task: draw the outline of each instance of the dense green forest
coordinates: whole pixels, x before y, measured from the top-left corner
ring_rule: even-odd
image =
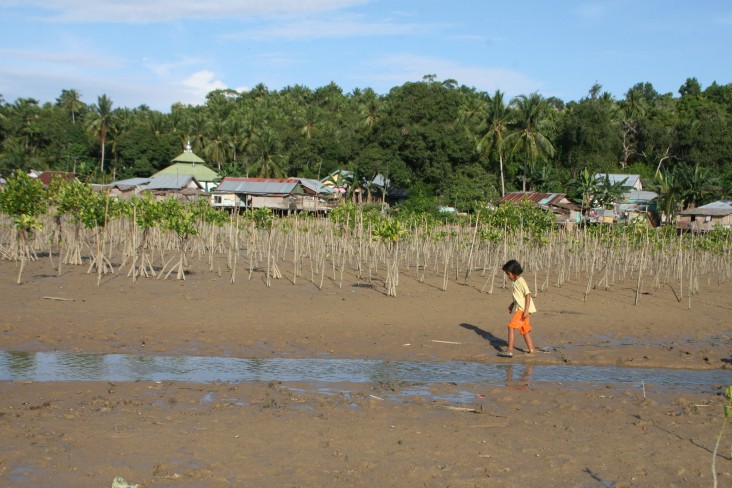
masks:
[[[494,202],[505,192],[522,189],[583,195],[587,175],[602,172],[641,174],[646,186],[658,192],[661,207],[678,209],[732,196],[732,84],[703,87],[691,77],[675,93],[659,94],[650,83],[637,83],[620,100],[592,85],[584,99],[567,102],[533,93],[508,99],[500,91],[490,94],[429,75],[420,82],[408,82],[381,96],[369,88],[346,93],[335,83],[315,89],[297,85],[276,91],[260,84],[249,91],[218,90],[209,93],[203,105],[174,104],[166,114],[143,105],[136,108],[116,107],[108,95],[98,95],[95,103],[85,103],[77,89],[63,89],[54,103],[43,103],[28,97],[9,103],[0,96],[0,174],[6,176],[18,169],[73,171],[87,182],[107,182],[135,176],[147,176],[167,166],[189,140],[195,152],[223,176],[293,176],[321,178],[336,169],[350,169],[359,181],[371,181],[376,174],[386,175],[392,186],[409,190],[413,209],[438,203],[469,211],[488,202]]]

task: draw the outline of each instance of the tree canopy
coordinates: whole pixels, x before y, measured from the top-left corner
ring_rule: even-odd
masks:
[[[136,108],[118,107],[103,93],[92,104],[84,103],[82,94],[72,88],[62,90],[55,102],[42,104],[33,97],[7,102],[0,95],[0,175],[33,169],[75,171],[84,181],[101,182],[137,176],[147,177],[169,165],[188,142],[212,169],[229,176],[296,176],[320,179],[336,169],[348,169],[367,182],[380,173],[391,185],[422,195],[429,188],[438,203],[467,211],[482,203],[495,202],[504,193],[521,189],[551,192],[568,192],[567,182],[581,180],[582,172],[637,173],[650,182],[659,174],[674,175],[674,192],[683,206],[703,204],[715,198],[730,197],[732,172],[732,84],[703,86],[694,78],[687,79],[675,94],[658,94],[650,83],[639,83],[629,88],[623,99],[615,99],[597,84],[589,88],[587,96],[577,101],[565,101],[532,93],[507,100],[499,90],[491,95],[451,80],[440,81],[430,74],[421,81],[404,83],[381,95],[366,87],[346,94],[335,82],[315,89],[299,85],[273,91],[261,84],[249,91],[217,90],[210,92],[202,105],[174,104],[168,113],[154,110],[143,104]]]

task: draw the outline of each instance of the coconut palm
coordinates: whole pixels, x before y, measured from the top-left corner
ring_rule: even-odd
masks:
[[[248,126],[251,122],[240,112],[234,112],[225,122],[226,138],[231,161],[236,162],[240,161],[241,156],[245,151],[250,139],[249,138],[251,130]]]
[[[360,98],[363,100],[360,104],[360,113],[362,122],[361,123],[364,128],[368,130],[372,129],[381,115],[382,105],[382,101],[379,96],[372,89],[368,88],[358,97],[354,91],[354,98]]]
[[[70,113],[73,125],[75,125],[76,115],[84,106],[84,104],[81,100],[81,95],[79,91],[74,89],[68,90],[64,89],[57,101],[59,105]]]
[[[493,96],[489,98],[486,110],[486,131],[480,139],[478,143],[478,150],[482,153],[489,155],[495,151],[498,155],[499,161],[501,184],[501,196],[505,196],[505,183],[503,162],[504,154],[504,143],[509,127],[511,112],[508,107],[504,104],[504,95],[500,90],[496,90]]]
[[[222,165],[225,161],[226,157],[227,141],[226,139],[227,133],[224,122],[220,119],[213,119],[209,124],[207,136],[204,140],[204,148],[203,152],[208,160],[216,164],[218,170],[220,170]]]
[[[98,96],[97,104],[92,106],[89,120],[87,124],[87,130],[96,137],[98,137],[101,148],[100,167],[100,173],[104,174],[105,151],[105,147],[108,128],[112,120],[112,109],[113,101],[105,94]]]
[[[250,156],[251,164],[250,169],[253,174],[258,177],[269,178],[283,177],[285,173],[280,164],[281,157],[279,153],[280,149],[279,144],[273,131],[269,129],[266,129],[255,138],[250,147]]]
[[[521,95],[513,99],[510,104],[513,109],[514,122],[512,131],[507,135],[504,142],[511,150],[511,154],[522,156],[524,165],[522,191],[526,191],[526,177],[528,165],[535,164],[539,156],[548,157],[554,156],[554,149],[549,139],[541,133],[541,125],[547,109],[546,101],[536,92],[528,96]]]
[[[305,109],[303,116],[302,114],[301,122],[300,133],[306,140],[310,140],[315,132],[319,131],[319,116],[317,108],[309,104]]]

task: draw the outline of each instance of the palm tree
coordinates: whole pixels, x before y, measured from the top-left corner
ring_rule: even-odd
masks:
[[[318,112],[317,108],[312,105],[308,105],[305,109],[305,112],[302,117],[301,120],[302,125],[300,129],[300,133],[306,140],[310,140],[315,132],[319,130],[318,123],[319,125],[319,119]]]
[[[95,136],[99,138],[101,148],[100,169],[100,173],[104,174],[105,151],[105,147],[108,127],[112,119],[112,100],[108,98],[106,94],[98,96],[97,104],[92,106],[91,115],[86,128]]]
[[[508,128],[511,113],[508,107],[504,103],[504,95],[500,90],[496,90],[493,96],[489,97],[488,104],[486,111],[486,121],[487,129],[484,135],[480,139],[478,143],[478,150],[482,153],[484,152],[489,155],[495,151],[498,153],[501,183],[501,197],[505,196],[505,182],[503,162],[504,154],[504,143]],[[525,176],[524,178],[524,192],[525,190]]]
[[[361,96],[364,100],[361,104],[360,113],[363,127],[370,131],[381,116],[382,102],[380,98],[371,88],[365,90]]]
[[[254,139],[250,147],[251,161],[251,172],[258,177],[269,178],[283,177],[285,173],[278,160],[280,159],[279,150],[279,144],[272,130],[266,129]]]
[[[207,118],[202,112],[199,111],[192,113],[188,121],[188,125],[186,139],[192,141],[193,151],[197,152],[201,150],[202,142],[207,131]]]
[[[73,89],[69,90],[63,89],[57,103],[71,114],[72,124],[75,125],[75,114],[79,112],[84,106],[84,104],[81,100],[81,95],[79,91]]]
[[[235,112],[225,121],[226,139],[230,152],[230,160],[235,163],[240,162],[240,156],[244,153],[249,142],[249,135],[250,131],[248,127],[249,120],[239,111]]]
[[[154,134],[156,139],[158,139],[164,134],[168,132],[168,127],[166,115],[161,112],[157,111],[149,111],[144,117],[145,124],[148,130],[153,134]]]
[[[219,171],[226,157],[226,148],[227,144],[226,137],[226,131],[224,122],[218,118],[214,118],[209,125],[207,137],[204,140],[204,154],[208,160],[216,164]]]
[[[10,120],[15,122],[17,128],[15,133],[22,138],[24,149],[32,151],[35,149],[34,139],[41,132],[38,126],[38,121],[41,111],[38,100],[31,98],[18,98],[9,108]]]
[[[521,95],[513,99],[510,104],[514,109],[512,113],[515,117],[512,131],[506,137],[504,142],[511,148],[511,154],[518,154],[524,157],[524,165],[522,191],[526,192],[526,177],[528,165],[535,164],[539,156],[550,157],[554,155],[554,149],[549,139],[540,132],[540,127],[547,109],[546,101],[536,92],[528,96]]]

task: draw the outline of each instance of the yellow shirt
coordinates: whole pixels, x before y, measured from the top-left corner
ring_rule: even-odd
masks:
[[[525,296],[531,293],[527,284],[523,277],[519,276],[513,283],[513,292],[512,290],[515,305],[514,306],[514,311],[519,310],[523,311],[525,303]],[[536,308],[532,297],[530,300],[528,313],[532,314],[536,312]]]

